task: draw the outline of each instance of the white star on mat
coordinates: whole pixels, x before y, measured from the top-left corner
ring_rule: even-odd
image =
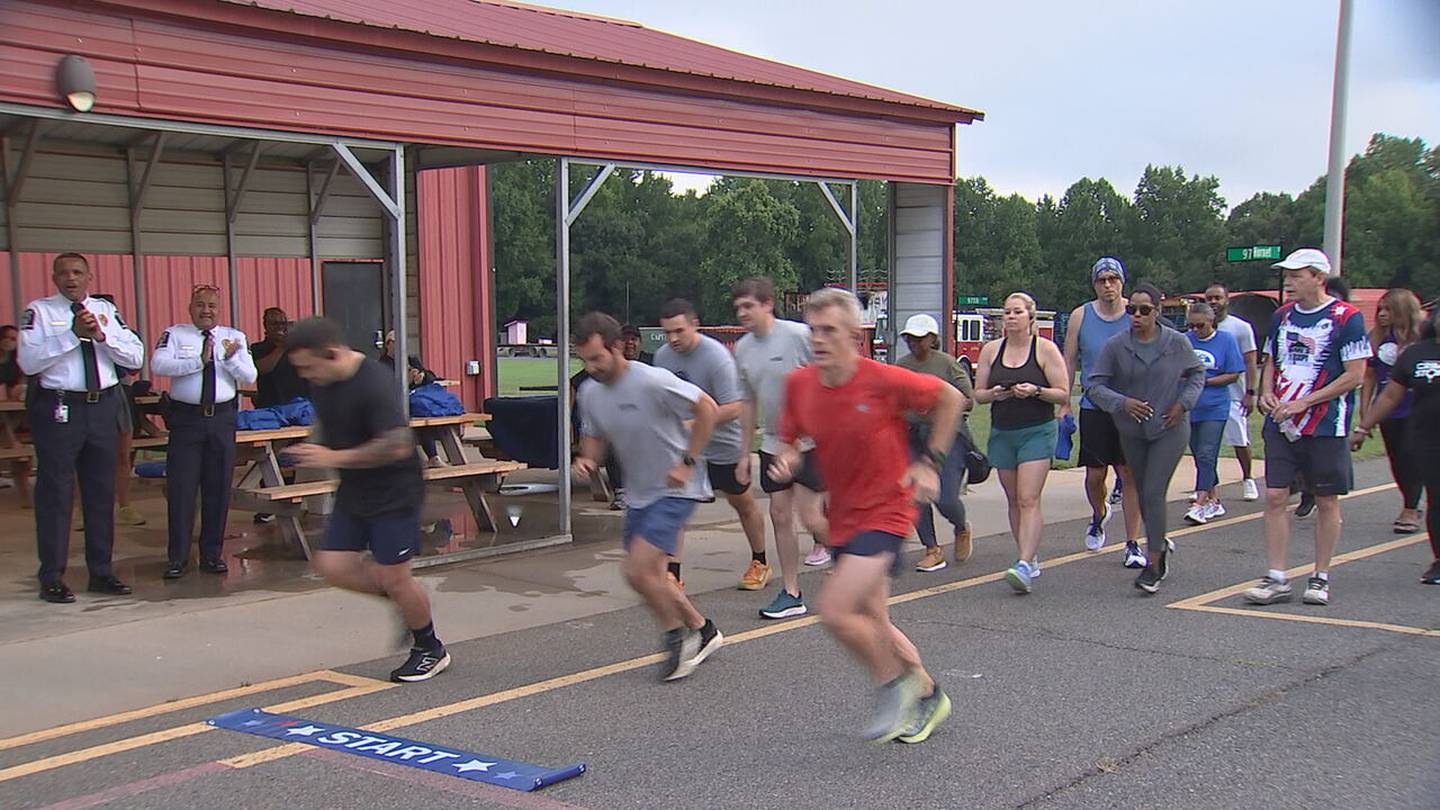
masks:
[[[500,773],[493,775],[498,779],[504,779],[508,780],[514,778],[519,775],[515,772],[511,771]]]
[[[476,770],[488,773],[490,767],[497,764],[496,762],[485,762],[474,759],[472,759],[467,762],[461,763],[455,763],[450,766],[462,773]]]
[[[302,727],[286,730],[287,735],[296,735],[308,737],[327,730],[325,728],[312,725],[307,725]]]

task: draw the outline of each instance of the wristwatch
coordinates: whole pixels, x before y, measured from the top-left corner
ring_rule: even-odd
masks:
[[[696,459],[686,452],[681,459],[683,465],[693,467],[696,465]]]
[[[1256,390],[1252,388],[1246,390],[1246,395],[1249,396],[1253,396],[1256,394]]]

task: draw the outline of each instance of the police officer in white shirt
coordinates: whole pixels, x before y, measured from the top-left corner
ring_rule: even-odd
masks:
[[[237,388],[254,384],[258,374],[243,331],[218,325],[220,306],[219,288],[200,284],[193,289],[189,309],[193,323],[172,325],[159,339],[150,364],[155,374],[172,377],[167,422],[170,430],[166,472],[168,507],[168,565],[162,576],[174,580],[186,574],[193,533],[196,489],[201,496],[200,571],[223,574],[229,571],[222,554],[223,534],[229,505],[235,454]]]
[[[144,358],[143,342],[125,326],[113,304],[87,295],[93,276],[86,258],[76,253],[64,253],[54,258],[52,279],[60,293],[31,302],[25,311],[20,335],[19,362],[25,374],[38,376],[38,385],[27,405],[37,459],[35,510],[41,600],[58,603],[75,602],[75,596],[62,580],[68,559],[70,527],[76,476],[80,485],[90,592],[127,595],[132,589],[113,574],[114,495],[119,414],[122,394],[115,367],[141,368]]]

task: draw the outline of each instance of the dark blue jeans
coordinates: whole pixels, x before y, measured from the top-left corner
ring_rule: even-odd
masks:
[[[1190,446],[1196,469],[1196,490],[1204,492],[1214,488],[1218,483],[1218,458],[1226,421],[1197,421],[1191,423]]]
[[[965,471],[964,458],[967,445],[958,434],[948,452],[945,463],[940,472],[939,493],[934,504],[945,518],[958,530],[965,525],[965,508],[959,496],[962,479]],[[919,504],[916,522],[916,532],[923,545],[928,548],[938,546],[933,513],[930,504]],[[919,458],[923,453],[929,430],[912,428],[910,434],[912,458]]]

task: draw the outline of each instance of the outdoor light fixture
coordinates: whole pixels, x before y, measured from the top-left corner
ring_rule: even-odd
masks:
[[[67,55],[57,65],[56,80],[60,93],[68,105],[74,110],[81,113],[89,112],[93,108],[96,98],[96,81],[93,69],[85,58],[75,55]]]

